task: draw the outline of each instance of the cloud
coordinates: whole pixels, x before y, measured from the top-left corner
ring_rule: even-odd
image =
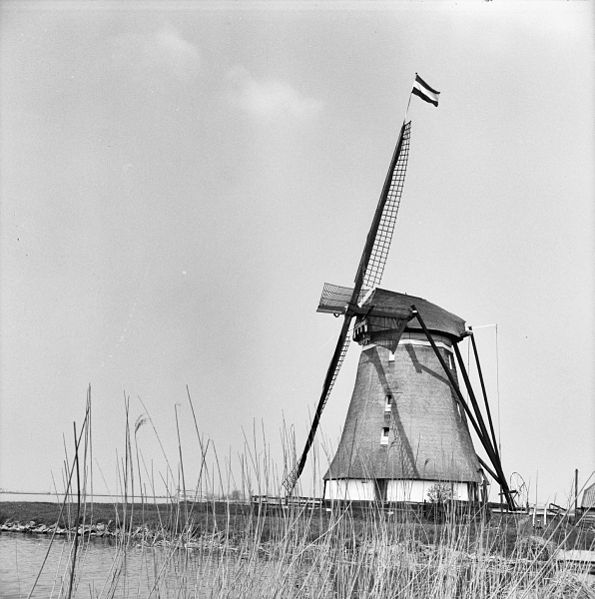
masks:
[[[261,119],[275,119],[289,117],[293,119],[304,120],[314,117],[323,109],[323,102],[302,94],[288,83],[280,80],[256,80],[245,67],[238,66],[229,71],[228,78],[232,86],[230,97],[231,101],[253,117]]]
[[[196,72],[201,67],[201,58],[197,47],[184,39],[172,28],[163,28],[155,34],[156,44],[156,50],[164,62],[170,66],[178,77],[184,77],[190,73]]]
[[[197,75],[201,69],[202,61],[198,47],[185,39],[172,27],[167,25],[150,33],[122,35],[113,40],[113,48],[112,57],[120,68],[124,66],[134,69],[137,75],[162,73],[168,74],[181,81],[188,81]]]

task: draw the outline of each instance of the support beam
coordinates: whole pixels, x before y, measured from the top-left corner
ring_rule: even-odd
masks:
[[[494,454],[492,446],[488,439],[485,439],[479,426],[464,399],[456,381],[436,345],[423,320],[417,309],[413,306],[411,306],[414,315],[417,319],[433,349],[454,391],[459,404],[463,408],[475,431],[477,436],[485,450],[498,476],[494,478],[502,488],[506,498],[509,509],[515,509],[514,501],[510,492],[504,475]]]
[[[459,349],[457,344],[453,345],[459,368],[461,373],[474,411],[479,425],[482,431],[486,443],[490,444],[494,456],[497,460],[498,463],[501,467],[501,464],[496,446],[493,444],[487,429],[473,389],[466,369]]]
[[[494,478],[501,486],[506,497],[507,492],[512,496],[508,487],[508,484],[505,478],[498,450],[495,443],[495,439],[489,435],[473,389],[459,349],[457,344],[453,344],[460,370],[462,375],[474,410],[479,424],[483,432],[486,442],[492,446],[493,457],[492,461],[497,472],[502,473],[502,479]],[[484,395],[484,400],[487,406],[487,395]]]
[[[492,460],[492,450],[491,445],[486,442],[475,418],[462,395],[459,387],[444,359],[440,353],[420,314],[414,306],[412,306],[414,317],[417,319],[442,367],[449,381],[451,386],[455,392],[457,402],[464,410],[476,433],[476,434],[491,460]]]
[[[499,460],[500,460],[499,450],[495,435],[494,428],[488,401],[487,394],[483,377],[476,344],[472,329],[470,336],[474,354],[477,369],[479,377],[487,415],[491,433],[493,445]]]
[[[487,443],[491,443],[490,437],[488,433],[480,410],[467,373],[458,345],[454,342],[453,347],[457,360],[458,365],[464,381],[478,424],[482,432],[482,434]],[[494,448],[492,444],[492,452]]]
[[[494,471],[478,456],[478,460],[483,469],[487,471],[490,476],[492,477],[494,481],[498,482],[498,478]]]

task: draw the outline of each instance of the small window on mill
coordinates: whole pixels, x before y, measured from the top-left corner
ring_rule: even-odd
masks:
[[[386,412],[390,412],[392,408],[393,398],[392,394],[387,394],[385,400],[385,406],[384,411]]]
[[[389,427],[383,427],[382,430],[380,442],[381,445],[388,445]]]

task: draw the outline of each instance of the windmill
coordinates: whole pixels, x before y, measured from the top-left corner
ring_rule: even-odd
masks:
[[[292,493],[305,465],[317,431],[322,413],[331,393],[352,337],[362,348],[352,396],[338,449],[324,477],[326,499],[397,501],[422,501],[432,486],[448,484],[453,497],[463,500],[477,500],[485,471],[499,484],[510,508],[515,506],[502,468],[472,329],[466,327],[463,319],[422,298],[379,288],[388,255],[402,195],[410,146],[411,124],[405,116],[351,288],[325,283],[317,311],[344,317],[306,442],[299,459],[283,483],[288,494]],[[489,430],[470,382],[457,344],[470,336],[480,380]],[[411,94],[437,106],[439,93],[416,75]],[[469,429],[470,423],[488,458],[490,466],[475,453]],[[468,401],[464,397],[459,386],[455,359],[467,389]]]

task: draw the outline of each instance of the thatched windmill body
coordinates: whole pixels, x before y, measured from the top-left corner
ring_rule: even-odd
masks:
[[[424,501],[430,488],[439,484],[446,487],[452,497],[461,500],[477,500],[485,471],[498,482],[509,505],[514,505],[501,465],[474,340],[463,319],[424,299],[379,288],[388,254],[400,203],[408,160],[411,122],[404,119],[352,287],[325,284],[317,311],[343,316],[343,324],[325,379],[317,408],[303,452],[284,482],[285,489],[291,494],[303,469],[325,407],[352,337],[362,348],[354,387],[339,446],[325,476],[325,498],[338,500]],[[457,344],[467,335],[471,338],[479,372],[489,430],[470,383]],[[439,94],[416,75],[412,93],[437,106]],[[470,434],[470,423],[492,467],[476,454]],[[467,388],[468,400],[464,397],[459,386],[459,373]]]

